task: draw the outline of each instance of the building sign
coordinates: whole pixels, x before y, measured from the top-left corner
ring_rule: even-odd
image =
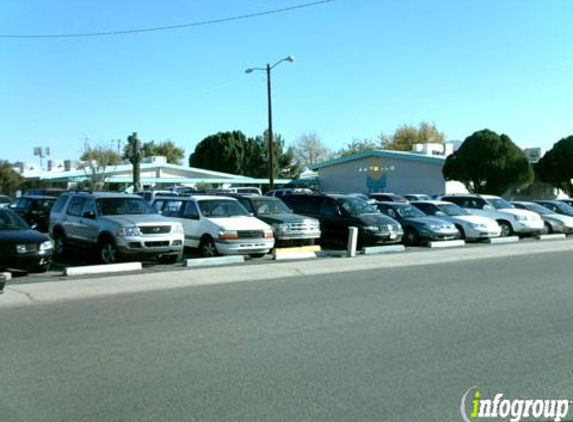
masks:
[[[359,168],[358,171],[366,175],[366,186],[369,193],[380,192],[386,191],[387,183],[387,177],[388,173],[395,170],[395,165],[385,165],[382,159],[378,158],[372,158],[367,166]]]

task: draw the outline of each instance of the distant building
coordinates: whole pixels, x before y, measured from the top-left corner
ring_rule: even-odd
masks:
[[[523,153],[527,158],[530,163],[535,163],[539,161],[544,154],[544,150],[543,149],[538,147],[533,147],[535,148],[527,148],[523,149]]]
[[[392,192],[401,194],[410,193],[423,193],[431,195],[446,193],[462,193],[467,192],[463,184],[456,182],[446,182],[442,174],[442,169],[446,159],[444,154],[433,154],[436,150],[432,147],[424,148],[419,152],[404,152],[385,150],[368,151],[328,161],[314,165],[310,168],[318,172],[320,189],[324,192],[359,193],[384,192]]]

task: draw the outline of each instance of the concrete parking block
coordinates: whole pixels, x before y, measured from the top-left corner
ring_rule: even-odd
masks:
[[[396,253],[405,251],[405,246],[403,245],[386,245],[386,246],[364,247],[362,249],[362,254],[367,255],[373,254],[388,253]]]
[[[517,236],[510,236],[508,237],[501,237],[489,238],[485,240],[486,243],[493,244],[502,244],[515,243],[519,242],[519,237]]]
[[[536,239],[539,240],[543,241],[552,240],[564,240],[566,239],[566,235],[562,233],[560,234],[552,234],[540,235],[536,236]]]
[[[313,246],[308,246],[285,248],[277,248],[273,250],[273,259],[276,260],[299,259],[303,259],[316,258],[318,253],[321,251],[321,247],[318,245],[311,245]]]
[[[273,259],[278,261],[282,260],[301,259],[309,259],[316,258],[320,255],[317,255],[321,252],[313,252],[309,251],[307,252],[292,252],[273,255]]]
[[[5,279],[5,281],[8,281],[12,279],[12,274],[9,272],[0,272],[0,276],[3,276]]]
[[[183,266],[188,268],[195,267],[199,267],[216,266],[234,264],[240,264],[245,262],[245,257],[242,255],[229,255],[231,256],[226,256],[206,258],[201,258],[185,259],[183,262]]]
[[[122,263],[114,264],[98,265],[88,266],[72,267],[68,267],[64,269],[64,276],[77,276],[95,274],[112,273],[132,271],[138,271],[142,270],[142,262],[131,262],[129,263]]]
[[[436,241],[430,242],[428,243],[428,247],[433,248],[439,248],[458,247],[466,245],[464,240],[451,240],[449,241]]]

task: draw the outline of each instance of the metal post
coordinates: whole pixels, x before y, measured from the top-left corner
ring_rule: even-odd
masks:
[[[357,241],[358,235],[358,228],[356,227],[349,227],[348,237],[347,248],[347,257],[352,257],[356,256]]]
[[[274,189],[274,176],[273,153],[273,142],[272,113],[271,88],[271,67],[268,63],[266,67],[267,77],[268,108],[268,155],[269,187],[270,190]]]

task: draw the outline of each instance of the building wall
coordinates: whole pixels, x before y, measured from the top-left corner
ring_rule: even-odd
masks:
[[[444,193],[447,186],[442,175],[442,165],[407,160],[395,158],[367,157],[361,159],[337,164],[319,169],[320,189],[324,192],[338,192],[345,193],[354,192],[363,193],[381,191],[400,193],[425,193],[430,195]]]

